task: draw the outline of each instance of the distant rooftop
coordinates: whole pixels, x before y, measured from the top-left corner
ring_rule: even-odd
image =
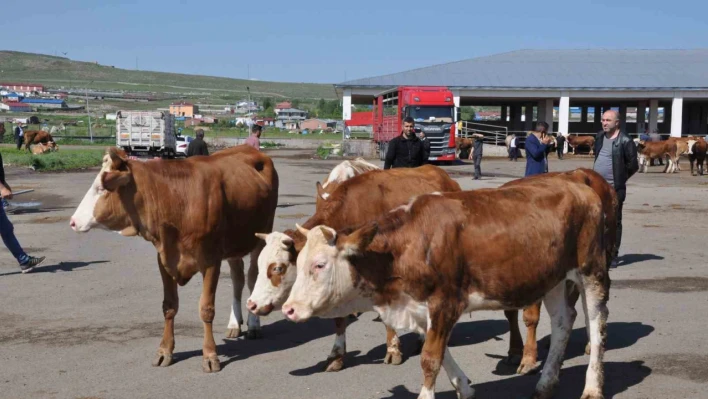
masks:
[[[434,86],[447,86],[451,88],[490,89],[563,89],[582,90],[605,89],[647,90],[668,89],[695,90],[708,88],[708,49],[680,50],[521,50],[442,64],[386,75],[347,81],[334,86],[339,89],[350,87],[389,87],[405,85]]]

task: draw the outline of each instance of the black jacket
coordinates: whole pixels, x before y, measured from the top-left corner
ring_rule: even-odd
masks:
[[[406,140],[402,134],[389,142],[384,164],[384,169],[405,167],[412,168],[423,165],[425,160],[425,151],[423,142],[413,133]]]
[[[637,157],[637,149],[633,140],[625,132],[620,132],[619,136],[614,142],[612,150],[613,172],[615,190],[618,192],[626,190],[626,181],[633,176],[639,169]],[[601,131],[596,134],[594,149],[595,161],[597,160],[603,144],[604,132]]]
[[[198,155],[209,155],[207,145],[202,138],[195,138],[189,145],[187,151],[187,157]]]

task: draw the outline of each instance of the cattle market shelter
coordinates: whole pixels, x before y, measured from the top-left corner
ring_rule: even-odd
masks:
[[[343,98],[343,120],[351,120],[351,104],[371,104],[376,94],[397,86],[447,86],[453,91],[455,104],[459,106],[483,106],[500,107],[501,118],[497,125],[510,131],[532,130],[534,120],[548,121],[552,131],[564,133],[594,133],[601,129],[601,112],[611,108],[619,111],[624,127],[628,133],[643,132],[647,124],[650,130],[677,136],[692,134],[703,135],[708,134],[708,49],[689,50],[522,50],[442,64],[386,75],[348,81],[335,85],[336,93]],[[571,121],[571,109],[579,110],[579,121]],[[628,110],[635,115],[633,122],[627,122]],[[555,108],[558,114],[554,124],[550,123],[554,118]]]

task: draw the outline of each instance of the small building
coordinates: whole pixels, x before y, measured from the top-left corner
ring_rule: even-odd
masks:
[[[44,93],[44,87],[43,85],[23,83],[10,83],[0,82],[0,89],[4,89],[10,91],[18,92],[23,93]]]
[[[5,111],[14,112],[31,112],[32,110],[31,106],[30,105],[19,102],[4,102],[0,103],[0,109]]]
[[[35,98],[37,97],[26,97],[21,100],[21,102],[27,104],[33,108],[37,109],[44,108],[59,109],[68,107],[65,101],[61,99]]]
[[[7,93],[2,95],[3,100],[5,100],[11,102],[20,102],[23,97],[18,94],[15,92],[9,92]]]
[[[284,109],[288,109],[292,108],[292,103],[288,101],[284,101],[286,102],[281,102],[275,105],[274,112],[277,114],[275,115],[279,114],[280,111]]]
[[[335,129],[337,124],[336,121],[331,121],[320,119],[308,119],[303,121],[300,125],[300,129],[306,129],[314,131],[317,130],[324,130],[328,128]]]
[[[182,102],[173,103],[170,105],[169,112],[176,116],[183,117],[187,117],[191,118],[192,117],[199,112],[197,106],[191,103],[186,102],[182,101]]]

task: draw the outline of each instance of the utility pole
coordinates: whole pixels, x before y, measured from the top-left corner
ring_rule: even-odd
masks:
[[[88,109],[88,85],[86,85],[86,89],[84,93],[86,94],[86,115],[88,116],[89,120],[89,136],[91,140],[92,145],[93,143],[93,132],[91,129],[91,114]],[[89,84],[93,83],[93,79],[90,83]]]

